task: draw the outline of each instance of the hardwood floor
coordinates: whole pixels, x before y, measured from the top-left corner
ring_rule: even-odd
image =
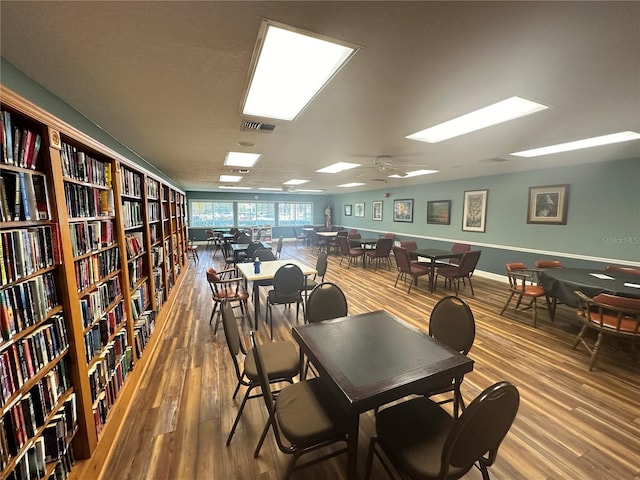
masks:
[[[474,371],[466,376],[461,389],[467,403],[490,384],[506,378],[518,387],[521,397],[520,411],[498,454],[498,459],[489,472],[494,480],[581,479],[607,480],[640,479],[640,362],[634,363],[628,344],[610,342],[593,372],[587,372],[588,354],[581,348],[571,349],[577,330],[573,309],[559,306],[556,321],[551,324],[545,311],[539,311],[538,328],[533,329],[529,311],[515,313],[511,306],[502,318],[499,312],[507,297],[507,286],[475,275],[474,282],[475,297],[471,297],[468,285],[460,294],[470,305],[477,323],[476,341],[469,355],[475,360]],[[231,398],[236,381],[221,327],[215,336],[209,322],[212,303],[205,275],[206,268],[220,265],[221,256],[211,259],[211,251],[201,250],[199,264],[190,267],[153,362],[139,389],[101,478],[108,479],[224,479],[279,479],[290,457],[279,452],[270,433],[258,459],[251,456],[267,417],[262,399],[249,400],[230,447],[224,444],[239,404]],[[338,283],[346,293],[351,315],[382,308],[426,331],[430,311],[437,300],[450,293],[439,284],[436,294],[428,294],[424,278],[407,296],[404,284],[394,288],[395,270],[340,267],[338,257],[330,255],[326,280]],[[295,473],[293,479],[346,479],[346,456],[342,455]],[[290,327],[295,320],[295,309],[274,308],[274,339],[291,340]],[[373,415],[368,413],[361,416],[358,472],[363,475],[368,441],[374,430]],[[296,248],[286,241],[281,258],[296,258],[314,266],[316,261],[309,248]],[[373,479],[388,478],[380,464],[375,460]],[[262,343],[268,341],[268,330],[261,319],[259,332]],[[474,468],[464,479],[479,479],[482,475]],[[245,321],[241,325],[246,335],[250,327]]]

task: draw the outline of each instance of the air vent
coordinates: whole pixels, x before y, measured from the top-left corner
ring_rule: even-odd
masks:
[[[275,130],[276,126],[275,124],[267,124],[260,122],[247,120],[243,120],[241,128],[241,131],[253,131],[261,133],[271,133]]]
[[[237,169],[232,169],[232,171],[233,173],[246,174],[250,172],[250,170],[249,169],[239,168]]]
[[[480,160],[481,163],[502,163],[510,161],[511,160],[503,158],[497,157],[493,158],[485,159]]]

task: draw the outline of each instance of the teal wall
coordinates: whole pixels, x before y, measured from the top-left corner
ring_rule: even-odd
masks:
[[[153,173],[163,179],[168,183],[177,188],[183,190],[181,185],[156,168],[153,164],[138,156],[61,99],[57,97],[27,76],[2,57],[0,57],[0,83],[70,125],[83,132],[92,138],[121,155],[132,162]]]

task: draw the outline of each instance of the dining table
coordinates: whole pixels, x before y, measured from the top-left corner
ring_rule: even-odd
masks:
[[[247,250],[250,244],[246,243],[239,244],[235,243],[230,244],[230,245],[233,252],[234,258],[237,264],[239,259],[239,255]],[[260,249],[261,248],[270,249],[272,248],[270,244],[266,242],[260,241],[261,245]]]
[[[254,263],[241,263],[237,264],[237,269],[244,278],[246,288],[249,282],[252,282],[254,311],[254,327],[258,331],[258,318],[260,311],[260,307],[259,286],[268,286],[273,279],[278,269],[283,266],[289,264],[293,264],[298,266],[306,277],[317,273],[317,269],[295,260],[288,259],[284,260],[277,260],[260,262],[260,272],[255,272],[255,268]]]
[[[473,370],[473,360],[443,344],[426,333],[386,311],[380,310],[316,323],[292,326],[293,339],[300,345],[301,357],[306,356],[339,402],[349,414],[350,421],[348,439],[347,479],[357,479],[357,461],[359,418],[360,414],[417,392],[426,392],[448,381],[455,382],[456,395],[460,395],[459,387],[465,374]]]
[[[590,297],[603,293],[633,298],[640,298],[640,276],[622,272],[582,268],[563,268],[539,269],[537,273],[539,281],[545,291],[546,296],[551,299],[551,317],[553,318],[556,306],[559,302],[572,307],[578,307],[578,298],[574,291],[579,291]]]
[[[449,250],[427,248],[425,249],[418,249],[410,251],[414,254],[418,256],[418,262],[427,264],[430,269],[429,280],[429,289],[430,293],[433,293],[435,289],[435,271],[438,260],[457,258],[461,258],[463,254],[461,253],[456,253]],[[430,260],[426,263],[424,259]]]

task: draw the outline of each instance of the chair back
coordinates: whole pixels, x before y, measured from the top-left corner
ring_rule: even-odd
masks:
[[[468,304],[463,300],[456,296],[446,296],[437,302],[432,311],[429,322],[429,335],[448,346],[465,355],[470,351],[474,341],[476,328],[473,314]]]
[[[605,269],[605,271],[610,271],[630,274],[639,275],[640,275],[640,268],[615,265],[608,265]]]
[[[618,333],[629,334],[640,336],[640,298],[631,298],[602,293],[590,298],[580,291],[574,291],[578,299],[578,315],[587,321],[591,322],[592,326]]]
[[[276,251],[275,258],[279,259],[280,257],[283,246],[283,238],[281,235],[278,240]]]
[[[466,470],[471,469],[474,463],[478,461],[487,466],[492,465],[495,461],[499,446],[508,432],[517,414],[519,406],[519,394],[517,388],[506,380],[490,386],[471,402],[455,423],[444,443],[443,456],[443,469],[448,470],[449,465]],[[444,473],[441,478],[446,478],[446,472],[440,472]]]
[[[252,238],[248,235],[246,233],[242,233],[236,237],[236,243],[241,244],[251,244],[252,242]]]
[[[319,252],[316,263],[316,276],[323,280],[327,270],[328,266],[328,256],[326,252],[322,251],[323,252]]]
[[[408,251],[415,250],[417,249],[417,245],[416,241],[412,240],[403,240],[405,241],[400,241],[400,247],[407,249]]]
[[[260,345],[256,337],[256,332],[250,330],[250,341],[254,359],[262,394],[268,413],[268,421],[271,422],[277,442],[280,444],[280,437],[275,414],[275,404],[270,387],[267,371],[265,367]]]
[[[514,290],[524,290],[525,279],[529,275],[522,275],[515,273],[519,270],[527,270],[527,266],[523,263],[519,262],[512,262],[506,264],[506,270],[509,282],[510,288]]]
[[[347,300],[341,288],[336,284],[329,282],[324,282],[315,286],[308,297],[307,304],[307,322],[313,323],[335,318],[347,316],[348,312],[348,307]]]
[[[269,261],[273,261],[276,260],[276,254],[275,256],[271,249],[260,247],[262,248],[259,248],[255,251],[252,259],[255,261],[258,257],[259,258],[261,262]]]
[[[263,247],[262,243],[259,241],[256,241],[249,243],[245,254],[247,259],[253,259],[256,251],[257,250]]]
[[[393,251],[397,267],[400,272],[411,273],[411,262],[407,248],[399,247],[393,247]]]
[[[361,234],[357,232],[349,232],[347,236],[348,239],[351,239],[358,240],[362,238]]]
[[[386,237],[377,239],[375,248],[376,256],[389,256],[393,247],[394,239]]]
[[[460,260],[459,267],[459,277],[467,277],[471,275],[474,271],[478,263],[481,252],[480,250],[476,250],[465,253]]]
[[[539,260],[535,262],[535,268],[562,268],[564,267],[562,263],[560,261],[556,260]]]
[[[238,358],[238,354],[242,352],[246,356],[246,351],[242,343],[237,323],[236,317],[230,302],[226,301],[222,310],[222,314],[223,328],[228,349],[232,358],[236,375],[239,381],[242,377],[242,370]]]
[[[350,247],[347,238],[339,236],[340,237],[336,237],[336,242],[340,249],[342,255],[344,256],[348,256],[350,252]]]
[[[289,263],[282,266],[275,273],[273,280],[273,288],[278,294],[287,295],[293,294],[302,290],[305,282],[305,277],[301,269],[297,265]]]
[[[463,254],[470,251],[472,247],[468,244],[464,243],[454,243],[451,249],[451,253]],[[448,260],[450,265],[456,265],[460,263],[460,258],[452,258]]]
[[[381,238],[389,238],[393,240],[395,240],[395,233],[391,232],[387,232],[387,233],[381,235]]]

